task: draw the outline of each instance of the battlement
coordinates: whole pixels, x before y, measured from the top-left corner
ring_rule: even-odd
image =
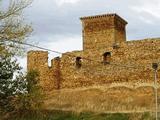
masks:
[[[82,20],[83,44],[83,48],[84,50],[93,49],[109,47],[113,46],[113,44],[124,42],[126,41],[126,32],[125,27],[127,24],[127,22],[119,16],[116,14],[103,14],[105,15],[100,15],[84,17],[80,18],[81,22]]]
[[[28,52],[27,60],[27,64],[28,70],[33,69],[39,71],[40,75],[40,84],[46,94],[46,98],[49,98],[46,100],[47,106],[44,108],[50,109],[76,110],[93,111],[97,112],[102,111],[104,112],[109,111],[138,111],[136,110],[145,111],[152,110],[152,107],[156,104],[153,104],[154,93],[154,84],[153,84],[155,75],[152,67],[152,63],[159,63],[160,59],[160,38],[139,40],[135,41],[126,41],[126,37],[125,26],[128,23],[119,16],[115,14],[108,14],[104,15],[100,15],[85,17],[81,18],[82,23],[83,27],[83,44],[84,49],[80,51],[67,52],[63,54],[61,58],[57,57],[52,59],[50,68],[48,65],[48,52],[44,51],[32,51]],[[160,76],[160,71],[158,68],[157,76]],[[160,83],[159,77],[157,77],[157,82]]]
[[[60,58],[58,57],[52,59],[51,61],[51,65],[49,68],[48,63],[48,52],[46,51],[29,51],[27,55],[27,67],[28,71],[32,70],[36,70],[39,74],[40,81],[40,85],[42,86],[44,92],[49,91],[55,89],[59,89],[60,87],[59,79],[60,77]]]
[[[48,66],[48,52],[46,51],[29,51],[28,54],[27,59],[27,63],[28,61],[27,66],[28,70],[34,69],[33,70],[41,68],[47,68]]]
[[[89,22],[92,18],[92,20],[96,19],[100,19],[99,18],[101,19],[106,18],[110,18],[108,17],[112,18],[116,18],[116,20],[120,21],[125,24],[128,24],[127,21],[126,21],[118,15],[116,14],[111,14],[113,13],[109,14],[105,14],[92,16],[81,17],[80,20],[89,20]]]

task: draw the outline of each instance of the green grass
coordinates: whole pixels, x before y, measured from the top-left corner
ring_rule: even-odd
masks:
[[[67,112],[59,111],[38,111],[40,112],[35,111],[31,111],[29,112],[23,112],[18,115],[13,114],[15,115],[9,118],[9,120],[133,120],[134,117],[135,118],[137,118],[137,115],[138,115],[138,117],[139,115],[138,120],[147,120],[152,120],[149,113],[140,114],[125,114],[120,113],[110,114],[103,114],[105,113],[101,114],[88,112],[80,113]],[[137,119],[134,119],[135,120]]]

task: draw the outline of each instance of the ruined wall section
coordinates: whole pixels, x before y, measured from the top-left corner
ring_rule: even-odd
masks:
[[[81,68],[78,69],[76,66],[76,57],[84,57],[83,54],[83,52],[81,51],[74,51],[76,52],[71,52],[65,53],[62,55],[61,62],[61,67],[62,81],[61,88],[70,88],[68,87],[73,88],[78,87],[82,84],[79,84],[84,82],[82,81],[89,81],[87,82],[89,83],[85,82],[87,83],[85,84],[90,84],[89,80],[84,76],[82,72],[80,72],[81,70]],[[81,61],[84,62],[84,60]]]
[[[33,69],[37,69],[40,73],[40,82],[43,87],[46,91],[55,89],[72,88],[85,87],[99,85],[97,86],[109,85],[115,83],[123,83],[135,85],[139,83],[153,83],[154,77],[154,73],[152,67],[152,62],[160,62],[160,39],[144,39],[146,40],[133,41],[129,41],[122,43],[116,48],[110,47],[93,49],[82,51],[76,51],[64,53],[61,58],[53,58],[51,67],[48,67],[48,53],[41,51],[32,51],[28,53],[28,70]],[[106,51],[111,53],[111,59],[110,64],[103,64],[103,55]],[[82,66],[79,68],[76,67],[76,57],[82,57],[81,62]],[[160,75],[160,71],[158,71],[158,75]]]
[[[40,83],[39,81],[41,88],[42,86],[43,91],[46,92],[54,89],[58,89],[59,87],[58,88],[59,82],[59,77],[58,79],[57,75],[60,76],[60,66],[59,68],[60,59],[56,58],[52,60],[51,67],[48,66],[48,52],[44,51],[29,51],[27,57],[27,67],[28,71],[34,70],[38,71],[39,75]]]
[[[115,61],[119,62],[120,63],[132,64],[132,62],[134,66],[135,63],[140,65],[145,64],[150,64],[155,61],[156,63],[158,59],[159,60],[160,56],[159,58],[160,46],[160,39],[158,38],[156,39],[150,39],[138,40],[134,41],[136,40],[128,41],[126,42],[121,44],[118,49],[115,50]],[[120,58],[122,59],[117,59]]]
[[[50,75],[52,81],[54,86],[53,87],[51,90],[53,89],[57,89],[57,90],[61,88],[62,75],[61,74],[61,58],[59,57],[57,57],[51,60]],[[50,84],[52,84],[51,82]]]
[[[149,39],[147,40],[133,41],[129,41],[121,44],[115,49],[112,47],[105,48],[101,49],[94,49],[86,51],[80,52],[75,52],[67,53],[62,56],[61,68],[63,77],[62,88],[71,88],[84,87],[98,85],[109,85],[113,83],[123,83],[135,85],[139,83],[150,83],[152,84],[154,79],[154,75],[152,67],[152,63],[154,62],[158,62],[160,59],[160,39]],[[103,65],[103,61],[103,56],[102,56],[104,52],[111,52],[111,60],[110,64]],[[87,59],[83,59],[81,68],[77,69],[75,66],[75,57],[69,57],[72,56],[79,56]],[[159,76],[160,75],[160,71],[158,71]]]

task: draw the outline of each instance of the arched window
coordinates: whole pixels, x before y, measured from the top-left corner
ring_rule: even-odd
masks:
[[[105,64],[109,64],[111,60],[111,53],[109,52],[105,52],[103,55],[103,63]]]
[[[81,57],[76,57],[76,66],[77,68],[81,68],[82,64]]]

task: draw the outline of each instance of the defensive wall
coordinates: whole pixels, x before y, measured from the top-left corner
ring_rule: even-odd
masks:
[[[93,110],[93,105],[95,110],[103,111],[132,110],[141,107],[141,110],[145,109],[148,110],[154,107],[154,96],[153,92],[154,78],[154,71],[152,68],[152,63],[160,63],[160,38],[151,38],[140,40],[126,40],[126,32],[125,27],[128,23],[116,14],[107,14],[105,15],[101,15],[85,17],[81,18],[82,23],[83,43],[83,50],[64,53],[61,57],[57,57],[52,59],[50,68],[48,65],[48,52],[44,51],[29,51],[27,62],[28,70],[34,69],[40,72],[40,83],[45,93],[53,97],[47,100],[50,100],[46,102],[49,108],[51,103],[53,109],[56,108],[56,105],[61,104],[65,101],[65,105],[71,104],[71,110],[75,110],[78,105],[86,104],[85,99],[89,102],[89,108],[87,109],[87,105],[84,105],[83,110],[89,110]],[[106,92],[103,91],[95,93],[91,91],[87,92],[81,91],[82,88],[93,88],[97,89],[101,88],[100,86],[104,87]],[[120,108],[114,106],[110,107],[106,105],[111,105],[111,101],[114,101],[115,105],[121,104]],[[90,99],[97,97],[99,105],[97,106],[95,101]],[[84,99],[80,103],[74,104],[77,99]],[[67,89],[73,91],[71,92],[68,91],[68,96],[64,96]],[[117,83],[113,89],[108,87]],[[68,108],[63,106],[57,108],[57,109]],[[160,72],[158,69],[158,83],[159,79]],[[81,94],[82,94],[85,93],[87,94],[80,96],[76,94]],[[128,107],[123,107],[123,105],[127,105],[131,105]],[[144,96],[149,100],[144,101]],[[134,104],[138,102],[143,102],[137,104],[138,107]],[[79,88],[81,90],[77,93],[76,92]],[[116,101],[119,96],[120,101]],[[104,97],[110,95],[113,97]],[[111,89],[109,93],[107,89]],[[74,89],[76,91],[73,93]],[[125,102],[125,97],[127,102]],[[90,95],[93,93],[93,96]]]

